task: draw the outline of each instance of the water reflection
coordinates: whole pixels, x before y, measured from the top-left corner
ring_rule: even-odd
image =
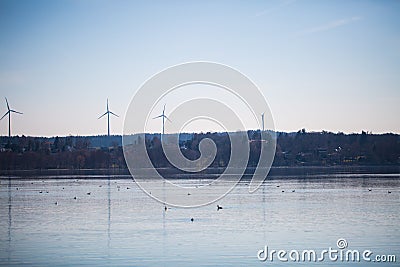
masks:
[[[12,219],[12,188],[11,177],[9,177],[8,182],[8,261],[10,261],[11,251],[11,237]]]
[[[111,235],[111,178],[112,177],[108,176],[108,184],[107,182],[108,188],[107,192],[108,200],[108,220],[107,235],[108,237],[107,241],[107,245],[108,249],[110,249]]]
[[[162,246],[162,258],[165,259],[166,257],[166,251],[165,253],[166,245],[167,232],[166,229],[166,214],[168,209],[163,209],[162,228],[163,226],[162,241],[163,239]],[[165,200],[165,182],[164,180],[163,187],[163,196]],[[166,208],[165,204],[164,202],[164,205]]]
[[[263,212],[263,235],[265,241],[266,239],[266,226],[267,228],[266,223],[266,194],[265,192],[266,186],[264,183],[261,189],[262,189],[262,204],[263,210],[262,208]]]

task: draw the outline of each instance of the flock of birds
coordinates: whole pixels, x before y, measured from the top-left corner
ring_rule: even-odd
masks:
[[[44,193],[48,194],[50,192],[47,190],[41,190],[40,189],[39,194],[43,194]],[[217,204],[216,208],[217,210],[218,211],[223,209],[223,207]],[[164,206],[164,210],[166,213],[169,208],[165,205]],[[120,191],[121,187],[120,185],[117,185],[117,190]],[[90,196],[91,194],[91,192],[87,192],[86,195]],[[189,220],[192,222],[194,222],[194,218],[193,217]],[[393,193],[389,190],[386,192],[389,194]],[[372,188],[368,188],[368,191],[371,192],[372,190]],[[77,200],[77,196],[74,196],[73,199],[76,200]],[[57,205],[59,204],[57,200],[54,204]],[[127,190],[131,189],[130,187],[126,187]],[[291,192],[296,192],[294,188]],[[277,188],[281,187],[279,186],[281,185],[276,185]],[[19,190],[18,186],[15,190]],[[62,187],[62,191],[63,190],[66,188]],[[284,190],[282,190],[282,193],[286,191]],[[99,187],[102,187],[102,185],[99,185]],[[189,192],[188,195],[191,195]],[[75,181],[78,182],[78,180]],[[33,184],[33,182],[30,183]],[[43,180],[42,182],[44,182]]]
[[[43,194],[44,192],[48,194],[50,192],[46,190],[46,191],[41,190],[40,189],[39,194]],[[217,211],[218,211],[224,208],[223,207],[219,205],[217,205]],[[117,190],[120,191],[121,187],[120,185],[117,185]],[[165,204],[164,208],[165,212],[169,209],[168,208]],[[194,222],[194,218],[193,217],[189,220],[192,222]],[[86,195],[91,195],[91,192],[87,192]],[[77,196],[74,196],[73,199],[76,200],[77,200]],[[54,204],[57,205],[59,204],[57,200]],[[130,187],[126,187],[127,190],[131,189]],[[62,187],[62,190],[66,189],[64,188],[66,187]],[[18,186],[16,189],[17,190],[19,190]],[[77,182],[80,180],[74,180]],[[102,187],[102,185],[99,185],[99,187]],[[189,192],[188,195],[191,195]],[[30,183],[33,184],[33,182]],[[43,180],[42,182],[44,182]],[[151,192],[150,193],[151,195]]]
[[[44,192],[48,194],[50,192],[46,190],[46,191],[41,190],[40,189],[39,194],[43,194]],[[222,210],[223,208],[222,206],[218,205],[217,206],[217,211]],[[164,208],[165,212],[169,209],[168,208],[165,204]],[[120,185],[117,185],[117,190],[120,191]],[[189,220],[192,222],[194,222],[194,218],[193,217]],[[87,192],[86,195],[91,195],[91,192]],[[76,200],[77,200],[77,196],[74,196],[73,199]],[[54,204],[57,205],[59,204],[57,200]],[[126,187],[127,190],[131,189],[129,188],[131,187]],[[62,191],[63,190],[66,188],[62,187]],[[17,190],[19,190],[18,186],[16,189]],[[102,187],[102,185],[99,185],[99,187]],[[77,182],[78,182],[78,180],[74,180]],[[188,195],[191,195],[189,192]],[[30,183],[33,184],[33,182]],[[43,180],[42,182],[44,182]]]

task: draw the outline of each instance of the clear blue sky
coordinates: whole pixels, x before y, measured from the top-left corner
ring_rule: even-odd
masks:
[[[110,99],[111,110],[122,117],[112,119],[112,133],[121,135],[124,114],[132,95],[143,82],[157,72],[169,66],[189,61],[205,60],[227,64],[245,73],[260,87],[269,102],[275,121],[276,129],[282,131],[296,131],[304,127],[309,131],[342,131],[348,133],[364,130],[375,133],[390,132],[400,133],[400,1],[140,1],[6,1],[0,0],[0,108],[1,116],[7,111],[3,96],[8,98],[12,108],[25,114],[12,116],[12,134],[37,136],[106,134],[106,119],[97,120],[98,116],[105,112],[106,98]],[[0,135],[6,135],[8,130],[7,119],[0,121]]]

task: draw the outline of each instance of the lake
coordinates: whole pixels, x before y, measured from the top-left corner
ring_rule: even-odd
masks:
[[[232,192],[218,202],[199,208],[170,208],[165,212],[163,204],[155,201],[147,195],[127,176],[89,176],[26,177],[22,179],[2,177],[0,191],[0,263],[7,266],[69,266],[73,265],[96,266],[274,266],[298,265],[341,266],[353,265],[400,266],[400,174],[372,174],[339,174],[304,176],[276,177],[266,180],[257,192],[248,194],[248,181],[241,181]],[[342,259],[330,260],[327,254],[321,262],[296,261],[296,250],[300,256],[304,250],[315,250],[318,256],[330,247],[339,251],[356,250],[373,252],[368,258],[372,261],[346,262]],[[396,255],[396,263],[387,262],[378,264],[373,261],[376,255],[385,256]],[[276,253],[262,262],[258,257],[264,257],[267,245],[269,254],[272,250],[288,252],[279,259]],[[204,184],[208,179],[177,180],[187,185]],[[338,249],[337,239],[345,239],[347,248]],[[224,208],[217,212],[217,204]]]

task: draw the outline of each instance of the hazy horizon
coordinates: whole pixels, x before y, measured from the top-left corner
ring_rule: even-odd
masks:
[[[24,135],[26,134],[18,135],[12,135],[11,138],[15,137],[19,137],[26,136],[24,137],[43,138],[68,137],[107,137],[107,133],[98,133],[100,134],[78,135],[71,135],[73,134],[67,135]],[[306,133],[320,133],[324,132],[336,134],[342,133],[346,135],[358,134],[362,134],[362,132],[348,132],[348,133],[340,131],[338,132],[332,132],[323,130],[319,131],[309,131],[308,132],[306,128]],[[178,134],[207,134],[208,132],[213,133],[224,133],[217,131],[202,131],[197,132],[182,132]],[[387,132],[377,133],[365,131],[367,134],[378,135],[382,135],[389,134],[400,135],[399,133],[391,132]],[[299,129],[298,131],[282,131],[276,130],[275,133],[280,133],[295,134],[303,129]],[[157,135],[161,135],[161,132],[148,132],[144,133],[139,134]],[[122,134],[115,133],[110,135],[110,137],[121,137],[124,135]],[[2,134],[0,137],[3,138],[8,138],[8,134]],[[178,133],[165,133],[165,135],[173,135]],[[125,136],[137,135],[136,133],[134,134],[125,134]],[[257,129],[250,129],[246,131],[257,131]]]
[[[325,130],[330,132],[359,133],[363,130],[374,133],[400,133],[398,118],[400,111],[400,38],[399,19],[400,1],[362,1],[330,2],[286,1],[251,2],[205,1],[199,2],[159,1],[153,2],[95,1],[0,1],[0,118],[7,110],[4,96],[9,100],[10,108],[25,114],[12,114],[12,135],[41,136],[45,137],[103,135],[107,133],[107,118],[98,119],[106,110],[106,98],[110,101],[110,110],[121,117],[111,117],[111,134],[121,135],[125,112],[134,93],[147,79],[167,67],[189,61],[208,61],[222,63],[241,71],[256,83],[268,101],[274,120],[276,131],[296,132],[304,127],[308,132]],[[5,117],[0,123],[0,136],[8,135],[8,121]],[[153,132],[161,132],[161,120],[153,120],[148,127]],[[192,129],[205,132],[213,129],[211,125],[199,123]],[[167,116],[174,108],[174,99],[167,101]],[[195,92],[185,97],[196,97]],[[154,111],[161,112],[161,107]]]

